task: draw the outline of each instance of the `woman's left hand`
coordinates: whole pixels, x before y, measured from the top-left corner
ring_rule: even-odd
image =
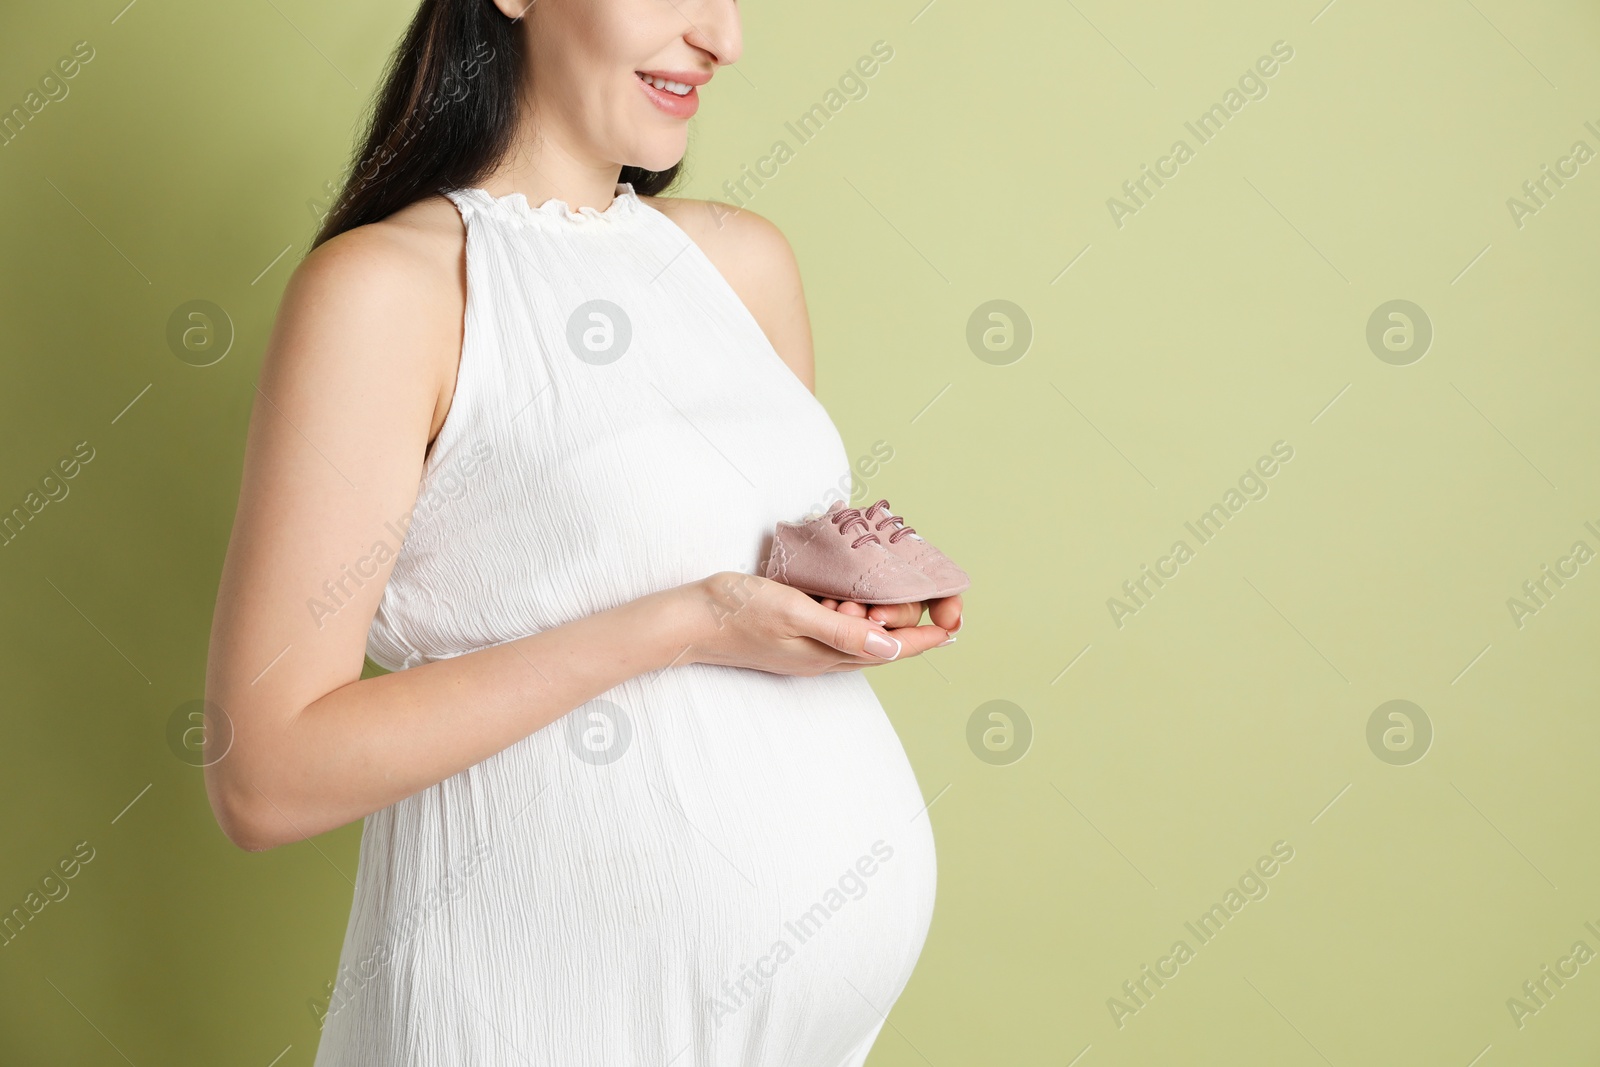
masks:
[[[888,630],[917,625],[926,609],[932,623],[950,631],[952,640],[962,624],[962,597],[958,595],[930,601],[890,605],[868,605],[847,601],[842,602],[830,599],[821,599],[822,606],[848,614],[879,622]]]

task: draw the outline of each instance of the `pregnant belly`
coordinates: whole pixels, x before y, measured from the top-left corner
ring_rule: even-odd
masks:
[[[353,921],[344,956],[361,955],[356,925],[378,931],[414,909],[450,865],[447,855],[476,848],[481,860],[463,888],[436,909],[439,915],[401,954],[372,1003],[410,1003],[412,1011],[445,1013],[466,998],[484,1010],[505,1038],[546,1052],[541,1062],[612,1064],[669,1061],[690,1048],[699,1053],[678,1063],[842,1067],[870,1039],[915,967],[933,913],[936,855],[923,800],[899,740],[864,677],[786,678],[742,669],[692,665],[627,682],[515,746],[368,820]],[[460,1035],[488,1056],[479,1036]]]
[[[671,936],[638,962],[671,977],[659,996],[695,1013],[714,1033],[742,1032],[751,1025],[802,1029],[805,1019],[832,1018],[842,1055],[878,1022],[907,980],[925,938],[934,902],[935,856],[922,796],[898,738],[862,674],[837,674],[809,680],[706,665],[662,676],[614,696],[619,707],[636,700],[634,750],[573,780],[603,822],[593,836],[613,843],[594,858],[624,874],[630,903]],[[802,1063],[837,1063],[820,1046]]]
[[[935,856],[924,800],[898,737],[862,674],[800,679],[715,667],[684,678],[684,693],[658,725],[659,765],[648,772],[655,809],[705,876],[696,895],[702,903],[685,907],[698,938],[727,945],[715,963],[722,970],[715,1012],[757,1004],[779,973],[792,984],[817,981],[860,1008],[863,993],[886,1009],[911,971],[930,921],[934,897]]]

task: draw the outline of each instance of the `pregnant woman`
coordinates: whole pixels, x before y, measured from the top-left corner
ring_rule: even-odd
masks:
[[[960,598],[890,606],[832,602],[759,577],[775,524],[828,504],[851,469],[839,435],[813,394],[810,331],[794,256],[779,231],[757,215],[659,195],[673,182],[701,87],[742,48],[735,0],[424,0],[397,54],[350,182],[285,291],[255,393],[240,498],[221,583],[208,662],[207,795],[228,838],[257,852],[365,819],[351,915],[323,1017],[318,1067],[667,1067],[860,1066],[921,952],[935,904],[935,851],[917,780],[863,670],[947,643],[960,625]],[[393,673],[361,679],[364,653]]]

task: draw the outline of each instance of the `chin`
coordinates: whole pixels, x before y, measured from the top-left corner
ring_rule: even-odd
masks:
[[[654,172],[663,172],[682,161],[687,149],[687,137],[686,130],[674,135],[649,139],[629,153],[625,157],[630,165]]]

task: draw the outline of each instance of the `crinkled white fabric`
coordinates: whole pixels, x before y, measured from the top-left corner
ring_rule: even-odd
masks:
[[[862,671],[799,678],[693,663],[638,676],[494,756],[365,819],[353,905],[316,1067],[735,1067],[859,1067],[912,972],[932,918],[936,864],[928,816],[903,748]],[[724,569],[755,574],[777,519],[795,520],[848,484],[848,458],[828,414],[782,362],[738,296],[685,232],[623,185],[604,211],[464,189],[449,193],[466,222],[468,296],[464,346],[451,411],[426,461],[418,501],[369,634],[368,654],[398,670],[522,637]],[[604,347],[630,332],[619,357]]]

